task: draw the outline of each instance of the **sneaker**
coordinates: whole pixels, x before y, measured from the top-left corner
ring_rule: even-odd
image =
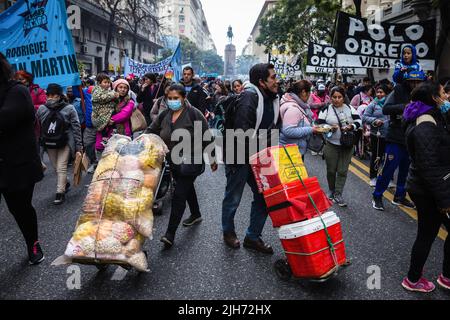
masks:
[[[391,181],[388,186],[388,188],[392,189],[395,188],[396,188],[396,183],[395,185],[394,181]]]
[[[347,207],[347,204],[343,198],[341,194],[337,193],[335,193],[333,200],[337,205],[338,203],[338,206],[343,207]]]
[[[92,164],[92,166],[91,164],[87,171],[88,174],[93,174],[95,172],[96,168],[96,164]]]
[[[404,197],[402,198],[398,198],[396,196],[392,202],[393,205],[399,206],[403,206],[407,208],[414,209],[416,208],[414,204],[412,202],[408,200]]]
[[[374,179],[371,179],[369,184],[371,188],[372,187],[376,187],[377,182],[377,178],[372,178]]]
[[[384,211],[385,210],[382,198],[373,197],[372,204],[373,208],[380,211]]]
[[[271,246],[265,243],[264,242],[261,238],[258,238],[258,240],[252,240],[247,237],[245,237],[243,244],[244,247],[248,249],[254,250],[265,254],[273,254],[274,252]]]
[[[328,196],[329,199],[334,202],[334,198],[335,194],[334,191],[331,191]]]
[[[438,277],[437,281],[440,286],[448,290],[450,290],[450,278],[448,278],[444,277],[442,274]]]
[[[44,262],[45,258],[39,243],[37,240],[33,245],[31,249],[30,247],[28,251],[29,259],[29,264],[31,265],[35,265],[40,264],[43,260]]]
[[[53,203],[55,205],[60,205],[64,203],[65,199],[65,194],[63,193],[57,193],[55,199]]]
[[[313,156],[317,156],[319,154],[317,152],[311,151],[311,155]]]
[[[189,218],[183,221],[183,226],[187,227],[189,226],[193,226],[195,224],[202,222],[202,217],[200,217],[190,216]]]
[[[165,249],[169,249],[173,246],[174,240],[174,235],[168,232],[166,232],[166,234],[159,240],[164,243],[165,247]]]
[[[409,291],[420,292],[428,293],[433,291],[435,289],[435,285],[433,283],[422,277],[421,277],[419,281],[415,283],[411,282],[407,277],[405,277],[402,283],[402,285],[405,289]]]

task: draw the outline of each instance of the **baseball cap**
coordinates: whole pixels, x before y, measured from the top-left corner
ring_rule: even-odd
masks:
[[[325,91],[326,88],[324,84],[319,84],[318,87],[318,91]]]

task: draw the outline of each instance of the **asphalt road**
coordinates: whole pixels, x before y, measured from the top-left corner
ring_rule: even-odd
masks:
[[[34,202],[38,215],[41,241],[47,258],[40,266],[28,266],[24,242],[12,217],[5,207],[4,200],[0,205],[0,241],[1,245],[0,266],[0,299],[177,299],[279,299],[294,300],[317,299],[362,299],[373,300],[396,299],[450,299],[450,293],[438,288],[432,294],[418,294],[405,291],[400,284],[408,269],[411,248],[416,234],[416,221],[410,215],[386,202],[386,212],[374,211],[371,206],[371,188],[367,185],[364,169],[355,167],[359,176],[350,172],[344,196],[350,205],[347,209],[334,208],[341,219],[348,258],[353,264],[325,283],[315,283],[293,279],[287,282],[279,280],[273,269],[274,261],[285,257],[276,231],[268,220],[262,237],[275,248],[274,256],[267,256],[244,249],[234,250],[228,248],[223,244],[221,232],[221,203],[225,187],[224,168],[215,173],[207,172],[197,180],[196,186],[204,221],[199,225],[189,228],[180,227],[173,250],[163,251],[159,239],[163,234],[167,225],[170,207],[166,205],[164,214],[156,218],[154,239],[146,243],[145,247],[149,254],[150,273],[142,274],[112,266],[104,272],[98,272],[94,266],[81,266],[81,287],[77,289],[68,289],[68,266],[50,266],[51,262],[63,253],[76,223],[87,189],[84,185],[89,183],[90,176],[85,176],[83,186],[72,189],[67,196],[67,202],[61,207],[52,206],[56,181],[52,168],[48,171],[44,179],[36,188]],[[435,281],[441,270],[443,251],[443,240],[437,239],[426,265],[425,275]],[[236,217],[237,234],[243,239],[249,220],[251,193],[247,187]],[[318,176],[322,186],[326,191],[325,164],[319,157],[307,156],[306,162],[309,174]],[[380,289],[369,289],[367,283],[371,266],[378,266],[381,273]]]

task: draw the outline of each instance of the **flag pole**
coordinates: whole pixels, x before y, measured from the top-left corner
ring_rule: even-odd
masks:
[[[166,81],[166,75],[168,71],[171,66],[177,52],[180,48],[180,46],[181,42],[180,42],[177,47],[175,51],[172,56],[170,63],[168,64],[164,73],[163,79],[160,84],[159,86],[156,94],[155,97],[158,97],[162,84]]]

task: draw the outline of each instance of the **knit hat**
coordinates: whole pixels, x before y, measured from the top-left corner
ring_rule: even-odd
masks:
[[[121,84],[123,84],[127,86],[128,88],[128,90],[130,90],[130,86],[128,82],[124,79],[119,79],[114,82],[113,83],[113,90],[115,91],[117,87]]]
[[[46,91],[47,95],[57,95],[62,96],[63,94],[63,88],[58,84],[52,83],[50,84],[49,84]]]

